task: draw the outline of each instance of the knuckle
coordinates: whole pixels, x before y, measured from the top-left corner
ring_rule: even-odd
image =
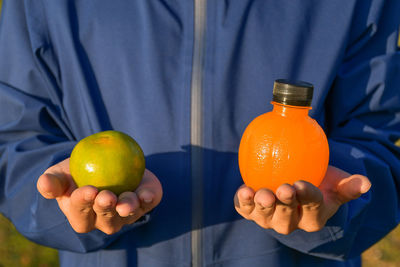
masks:
[[[303,205],[303,208],[308,211],[315,211],[320,209],[322,204],[323,203],[316,202],[318,203],[315,203]]]
[[[268,222],[264,220],[260,221],[255,221],[259,226],[265,229],[269,229],[271,228],[269,222]]]
[[[89,227],[78,224],[76,225],[71,225],[71,226],[75,232],[80,233],[87,233],[91,231],[92,229]]]
[[[281,228],[277,228],[279,229],[274,228],[275,231],[280,234],[287,235],[289,233],[287,229]]]
[[[244,213],[249,214],[254,210],[255,206],[243,206],[238,208]]]
[[[245,210],[253,208],[251,207],[253,206],[249,204],[251,203],[240,202],[239,200],[238,205],[236,205],[236,208],[241,210]]]
[[[246,210],[242,208],[236,208],[236,210],[239,214],[240,215],[244,218],[248,220],[252,219],[251,218],[250,214],[252,213],[248,210]]]
[[[316,232],[322,230],[325,225],[326,222],[325,221],[321,219],[318,219],[311,223],[307,223],[303,225],[302,229],[307,232]]]
[[[92,209],[93,208],[88,206],[86,207],[81,207],[79,210],[80,213],[90,213],[90,212]]]
[[[309,232],[316,232],[321,230],[323,228],[317,225],[311,225],[313,226],[308,226],[303,229],[304,231]]]
[[[293,227],[285,226],[277,226],[273,228],[276,232],[280,234],[287,235],[291,233],[295,230]]]
[[[105,233],[105,234],[110,235],[117,233],[121,228],[120,226],[108,226],[106,227],[102,228],[104,229],[98,229],[100,230]]]
[[[111,235],[115,233],[110,229],[106,228],[108,229],[100,229],[102,232],[108,235]]]
[[[111,218],[115,216],[116,212],[116,210],[114,209],[109,209],[94,207],[94,210],[96,214],[98,217],[107,218]]]
[[[270,203],[257,203],[256,207],[255,207],[258,212],[263,213],[267,213],[272,212],[270,211],[274,209],[274,205]]]
[[[281,206],[280,208],[280,212],[285,213],[291,212],[290,211],[290,209],[286,206]]]
[[[323,227],[322,225],[318,223],[313,223],[315,224],[306,224],[303,228],[304,231],[309,232],[313,232],[320,231]]]
[[[100,212],[98,215],[102,217],[109,218],[115,217],[113,216],[115,215],[111,212],[109,211],[102,211],[104,212]]]
[[[279,213],[285,216],[291,216],[297,212],[297,208],[289,206],[281,205],[278,209]]]
[[[236,209],[241,211],[244,212],[248,213],[254,208],[251,206],[247,206],[241,205],[237,207],[236,208]]]

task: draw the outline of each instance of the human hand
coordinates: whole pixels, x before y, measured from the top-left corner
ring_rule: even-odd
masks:
[[[361,175],[352,175],[337,168],[329,166],[323,181],[318,188],[310,183],[303,181],[296,181],[293,186],[286,184],[282,185],[276,190],[276,194],[267,189],[261,189],[255,192],[250,188],[244,185],[237,190],[234,199],[235,208],[240,215],[249,220],[252,220],[265,229],[273,229],[277,232],[283,234],[288,234],[297,229],[301,229],[310,232],[321,230],[325,225],[328,219],[334,215],[341,205],[351,200],[356,199],[369,190],[371,186],[369,179]]]
[[[60,208],[67,218],[74,230],[79,233],[86,233],[96,229],[100,230],[107,234],[112,234],[118,232],[124,225],[133,223],[155,207],[160,203],[162,196],[162,187],[158,179],[153,173],[146,169],[139,187],[133,192],[124,192],[117,197],[115,194],[108,190],[104,190],[99,192],[97,188],[90,186],[77,187],[69,171],[69,159],[54,165],[45,171],[39,178],[37,184],[37,188],[41,195],[48,199],[56,199]]]

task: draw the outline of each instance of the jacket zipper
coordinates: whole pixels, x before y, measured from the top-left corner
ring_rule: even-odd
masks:
[[[202,90],[205,41],[206,19],[206,12],[207,0],[194,0],[194,40],[191,85],[191,168],[192,211],[191,251],[192,267],[201,267],[203,264],[202,232],[203,220],[203,154],[202,150],[203,140],[203,130],[202,109],[203,103]]]

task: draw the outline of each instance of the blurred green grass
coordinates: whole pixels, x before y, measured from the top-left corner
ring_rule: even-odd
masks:
[[[363,253],[363,267],[377,267],[375,266],[384,267],[400,267],[400,226],[399,226],[393,230],[393,231],[380,241]]]
[[[2,215],[0,215],[0,267],[55,267],[59,266],[58,259],[58,254],[57,250],[38,245],[28,240],[19,233],[11,223],[11,222]]]

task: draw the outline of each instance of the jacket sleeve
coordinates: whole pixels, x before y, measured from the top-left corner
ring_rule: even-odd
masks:
[[[97,230],[84,234],[78,234],[72,229],[63,213],[59,209],[55,200],[46,200],[37,192],[36,185],[38,177],[50,166],[68,157],[75,143],[74,135],[70,129],[68,119],[62,107],[62,97],[55,78],[56,74],[51,72],[51,66],[47,66],[39,55],[45,55],[49,45],[46,35],[44,20],[36,10],[40,10],[40,1],[9,0],[4,2],[0,24],[0,212],[12,221],[18,231],[31,240],[40,244],[54,248],[79,252],[85,252],[99,249],[106,246],[120,235],[131,228],[146,222],[148,217],[142,221],[126,227],[117,234],[109,236]]]
[[[330,147],[330,164],[353,174],[363,174],[371,180],[372,186],[369,192],[357,199],[342,206],[321,231],[313,233],[307,233],[303,231],[296,231],[287,236],[271,233],[286,245],[302,252],[326,258],[341,260],[358,256],[364,251],[382,238],[398,225],[400,214],[399,202],[400,184],[400,148],[394,144],[400,139],[400,53],[398,41],[399,36],[400,6],[398,1],[373,1],[368,13],[364,18],[359,16],[354,18],[354,24],[349,34],[349,45],[328,97],[326,105],[326,118],[328,126],[328,136]]]

